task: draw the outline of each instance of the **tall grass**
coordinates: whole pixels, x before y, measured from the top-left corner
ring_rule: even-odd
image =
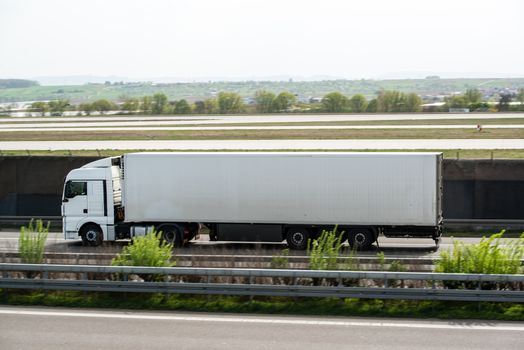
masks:
[[[121,253],[120,253],[112,260],[111,265],[116,266],[139,266],[162,267],[170,267],[176,264],[172,259],[171,261],[173,245],[167,243],[161,239],[161,233],[154,231],[146,235],[135,238],[129,245],[124,247]]]
[[[319,237],[313,240],[308,240],[307,254],[308,252],[310,263],[310,269],[317,270],[332,270],[337,269],[337,262],[342,246],[342,238],[343,232],[337,234],[337,225],[331,231],[323,230]]]
[[[22,263],[36,264],[40,264],[43,262],[44,258],[45,243],[48,236],[50,222],[45,227],[42,219],[35,220],[31,220],[26,228],[25,226],[20,227],[19,244],[18,248],[20,257]]]
[[[521,260],[524,256],[524,233],[517,239],[511,241],[504,246],[501,241],[504,231],[499,232],[501,233],[493,234],[489,238],[483,237],[479,244],[466,244],[459,241],[455,241],[451,250],[441,252],[440,256],[440,260],[436,262],[435,272],[454,273],[506,274],[518,274],[524,272],[521,264]]]

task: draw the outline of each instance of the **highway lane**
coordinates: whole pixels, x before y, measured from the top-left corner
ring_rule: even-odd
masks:
[[[524,149],[524,139],[368,139],[352,139],[350,140],[110,140],[88,141],[0,141],[0,150],[18,150],[22,151],[41,150],[53,151],[58,150],[369,150],[378,149],[383,150],[434,149]]]
[[[93,116],[71,117],[30,117],[0,118],[0,125],[12,123],[23,123],[28,125],[38,127],[39,123],[68,122],[89,122],[90,126],[108,125],[104,122],[126,121],[143,122],[139,125],[147,125],[151,122],[160,122],[164,123],[168,121],[174,122],[181,125],[186,124],[208,124],[269,123],[280,122],[284,123],[301,122],[354,121],[378,121],[411,120],[452,119],[458,120],[479,119],[508,119],[523,118],[524,114],[514,113],[473,113],[469,114],[465,113],[460,114],[446,113],[421,113],[405,114],[400,113],[396,114],[285,114],[263,115],[200,115],[178,116],[157,116],[153,115],[149,116],[142,115],[126,116]]]
[[[446,321],[403,319],[335,317],[314,316],[308,317],[202,313],[94,310],[57,308],[21,307],[5,307],[0,307],[0,346],[6,349],[37,349],[46,350],[73,349],[77,350],[88,349],[216,349],[238,350],[277,349],[342,349],[349,348],[363,350],[428,349],[470,349],[474,350],[495,349],[524,349],[524,324],[519,322],[475,321],[454,320]]]
[[[388,258],[403,257],[416,257],[433,258],[438,257],[440,251],[451,248],[455,239],[467,243],[478,243],[481,238],[471,237],[444,237],[438,250],[432,239],[420,238],[393,238],[379,237],[379,246],[374,245],[372,250],[365,252],[358,252],[357,256],[368,257],[375,257],[378,252],[383,251]],[[286,247],[285,243],[209,242],[209,235],[200,235],[200,239],[191,241],[189,246],[175,249],[177,254],[224,254],[247,255],[274,255]],[[46,252],[69,253],[109,253],[114,254],[121,251],[124,246],[128,244],[129,240],[122,240],[114,242],[107,242],[99,247],[84,247],[80,240],[64,240],[61,232],[50,232],[46,244]],[[17,252],[19,231],[7,230],[0,232],[0,252]],[[289,255],[304,256],[305,251],[291,251]],[[503,244],[513,240],[509,238],[502,240]]]
[[[111,131],[195,131],[216,130],[223,131],[246,130],[363,130],[406,129],[477,129],[476,125],[467,124],[457,125],[359,125],[348,125],[300,126],[266,126],[254,124],[251,126],[222,126],[218,127],[208,126],[195,127],[173,126],[165,126],[166,123],[158,123],[160,126],[124,126],[127,125],[134,125],[137,123],[122,122],[120,126],[112,126],[84,127],[71,127],[68,125],[49,127],[42,125],[38,127],[33,127],[6,125],[2,128],[4,125],[0,125],[0,132],[50,132],[63,131],[72,132]],[[481,127],[484,129],[520,129],[524,128],[524,124],[488,124]]]

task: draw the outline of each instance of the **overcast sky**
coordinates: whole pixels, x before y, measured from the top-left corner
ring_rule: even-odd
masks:
[[[327,76],[353,79],[424,76],[430,74],[452,77],[492,76],[524,77],[524,0],[518,0],[361,0],[357,1],[341,0],[174,0],[170,1],[152,0],[0,0],[0,78],[83,75],[127,77],[133,79],[157,77],[175,77],[191,80],[218,78],[240,79],[281,77],[308,78]]]

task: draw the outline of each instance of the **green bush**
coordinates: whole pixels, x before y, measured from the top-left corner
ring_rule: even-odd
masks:
[[[140,266],[163,267],[170,267],[175,265],[175,262],[171,261],[173,245],[167,243],[161,239],[161,232],[154,231],[146,235],[135,238],[128,246],[124,247],[121,253],[119,254],[112,260],[111,265],[116,266]]]
[[[287,248],[282,250],[279,254],[274,255],[271,260],[270,267],[270,268],[275,269],[289,269],[289,248],[288,250]]]
[[[19,243],[18,249],[22,263],[37,264],[41,264],[44,259],[44,255],[45,243],[48,236],[50,223],[48,222],[45,227],[42,220],[39,219],[35,221],[31,220],[27,227],[23,226],[20,228]]]
[[[337,226],[331,231],[323,230],[319,237],[313,240],[308,240],[308,245],[307,252],[309,256],[310,264],[310,268],[314,270],[332,270],[337,269],[337,262],[342,246],[342,241],[343,231],[339,235],[337,232]]]
[[[401,262],[397,260],[392,261],[387,269],[386,270],[385,256],[384,252],[380,252],[376,255],[377,257],[378,267],[380,271],[399,272],[406,272],[407,270],[406,266]]]
[[[521,264],[521,260],[524,256],[524,233],[517,239],[510,241],[507,245],[502,245],[501,241],[504,231],[499,232],[501,233],[493,234],[489,238],[483,237],[479,244],[466,244],[456,240],[451,251],[443,251],[440,255],[440,259],[436,264],[435,272],[452,273],[468,273],[491,274],[518,274],[524,272]]]

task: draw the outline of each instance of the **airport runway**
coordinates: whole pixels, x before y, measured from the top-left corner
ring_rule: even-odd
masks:
[[[166,121],[174,125],[195,124],[229,124],[252,123],[277,123],[322,122],[365,121],[423,120],[434,120],[443,119],[447,120],[496,119],[509,119],[524,118],[524,113],[464,113],[460,114],[444,113],[419,113],[405,114],[399,113],[397,114],[283,114],[261,115],[194,115],[182,116],[138,115],[62,117],[28,117],[0,118],[0,124],[3,128],[11,123],[24,124],[28,127],[38,127],[44,123],[48,124],[48,127],[52,127],[51,123],[59,123],[58,127],[67,122],[72,126],[111,126],[110,122],[117,122],[113,126],[121,126],[123,122],[138,122],[140,126],[161,124],[166,125]],[[89,125],[81,125],[81,121]]]
[[[140,122],[122,122],[120,123],[108,123],[95,127],[88,126],[76,127],[71,127],[69,123],[62,123],[66,125],[48,127],[47,125],[38,125],[38,127],[28,127],[25,125],[20,126],[16,124],[0,125],[0,132],[50,132],[63,131],[72,132],[113,131],[201,131],[216,130],[223,131],[246,130],[370,130],[399,129],[477,129],[476,125],[467,124],[457,125],[441,125],[437,124],[431,125],[333,125],[311,126],[291,126],[287,125],[283,126],[267,126],[254,124],[251,126],[222,126],[218,127],[210,126],[187,127],[181,126],[165,126],[166,122],[158,123],[160,126],[125,126],[130,125],[143,124]],[[520,129],[524,128],[524,124],[489,124],[482,126],[482,129]],[[106,124],[120,124],[120,126],[106,126]],[[90,123],[74,123],[84,125]]]

